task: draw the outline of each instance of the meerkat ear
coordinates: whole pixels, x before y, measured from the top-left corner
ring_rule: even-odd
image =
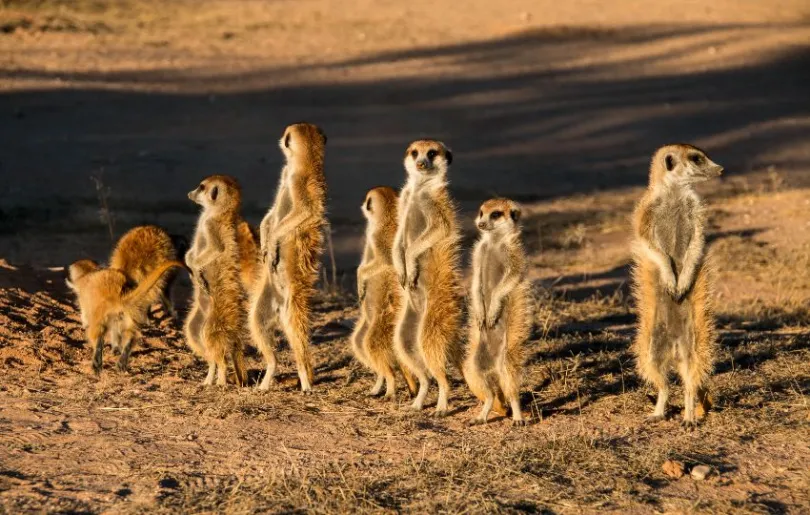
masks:
[[[285,135],[284,140],[284,144],[285,148],[289,148],[290,146],[290,142],[291,136],[289,132]]]
[[[218,186],[212,187],[210,197],[212,201],[216,201],[216,200],[218,196]]]
[[[452,152],[450,149],[446,149],[445,156],[447,164],[448,165],[452,164],[453,156]]]
[[[521,210],[518,208],[514,208],[510,210],[510,216],[514,223],[517,223],[521,216]]]
[[[675,165],[675,159],[673,155],[671,154],[667,154],[664,159],[664,161],[665,167],[667,171],[671,171],[674,169]]]
[[[370,196],[367,200],[366,205],[366,210],[370,212],[371,211],[372,199]]]

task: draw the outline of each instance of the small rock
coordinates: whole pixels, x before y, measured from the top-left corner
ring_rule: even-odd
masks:
[[[663,472],[668,476],[676,479],[681,478],[684,474],[685,470],[685,466],[683,462],[672,460],[668,460],[663,463],[662,468]]]
[[[710,475],[712,471],[711,467],[706,465],[699,465],[692,468],[691,473],[691,477],[696,480],[703,480]]]

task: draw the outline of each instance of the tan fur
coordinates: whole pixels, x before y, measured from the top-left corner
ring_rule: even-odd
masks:
[[[185,268],[184,264],[177,261],[162,261],[154,267],[135,286],[127,274],[117,268],[100,268],[95,262],[88,260],[74,262],[68,269],[69,277],[67,284],[76,293],[87,338],[93,350],[92,368],[96,375],[101,374],[104,340],[109,340],[114,349],[120,349],[121,353],[117,366],[120,371],[127,370],[129,357],[133,344],[141,338],[140,327],[145,321],[147,309],[157,296],[156,292],[165,280],[165,275],[174,268]]]
[[[189,346],[208,362],[209,368],[204,384],[212,385],[216,374],[216,383],[221,386],[227,384],[227,356],[231,357],[238,386],[246,384],[247,379],[243,353],[243,339],[246,335],[245,326],[245,308],[246,296],[241,277],[241,252],[238,233],[240,224],[241,190],[236,180],[229,176],[215,175],[203,180],[197,188],[188,194],[189,198],[203,207],[198,223],[192,246],[186,255],[186,261],[193,273],[195,291],[192,307],[188,314],[184,328]]]
[[[248,222],[244,220],[240,220],[237,226],[237,239],[239,250],[239,265],[241,281],[245,292],[250,292],[258,277],[260,268],[258,236]]]
[[[397,194],[391,187],[377,187],[368,192],[361,209],[367,220],[366,243],[362,261],[357,271],[358,295],[360,302],[360,314],[351,337],[352,348],[358,360],[377,374],[377,381],[368,394],[374,397],[382,393],[382,386],[386,384],[385,398],[394,399],[396,395],[394,370],[398,367],[394,351],[394,333],[396,317],[401,307],[403,297],[393,265],[391,249],[397,228]],[[410,391],[415,394],[414,377],[403,368],[403,374]]]
[[[525,425],[520,406],[519,393],[524,360],[523,345],[531,332],[530,290],[526,275],[526,257],[520,237],[520,207],[509,199],[490,199],[481,206],[476,222],[481,234],[473,250],[472,283],[469,299],[469,335],[467,355],[464,365],[464,376],[471,390],[484,404],[480,415],[470,422],[474,424],[486,423],[489,412],[494,406],[496,412],[504,414],[503,403],[508,402],[512,410],[513,424]]]
[[[168,233],[164,230],[155,226],[140,226],[132,229],[122,236],[118,242],[110,258],[110,267],[124,272],[132,281],[139,283],[157,266],[163,262],[178,259],[177,251]],[[153,298],[150,299],[150,305],[160,302],[173,318],[178,317],[171,299],[171,288],[174,278],[174,272],[169,272],[165,277],[161,278],[156,288],[152,290]]]
[[[656,152],[651,163],[649,188],[637,205],[633,219],[633,281],[639,321],[634,347],[639,373],[644,379],[658,388],[658,400],[651,419],[663,419],[669,394],[668,375],[670,367],[674,366],[684,384],[685,396],[684,423],[691,426],[709,407],[707,385],[713,366],[716,344],[712,297],[711,265],[706,260],[704,229],[706,223],[703,204],[691,184],[720,175],[722,167],[711,161],[702,150],[690,145],[667,145]],[[696,399],[700,404],[696,414]]]
[[[263,264],[260,268],[257,281],[251,295],[249,322],[253,342],[261,351],[267,363],[267,370],[259,389],[269,389],[275,373],[275,330],[279,325],[294,352],[302,391],[310,394],[314,378],[312,360],[309,348],[311,328],[311,304],[322,251],[325,216],[326,183],[323,171],[326,137],[319,127],[307,123],[299,123],[287,127],[280,141],[280,146],[286,158],[286,163],[282,171],[274,203],[260,225],[260,245]]]
[[[437,380],[440,389],[435,415],[442,416],[447,414],[450,387],[446,370],[449,361],[460,367],[461,353],[459,342],[463,297],[460,286],[459,256],[460,252],[455,207],[448,193],[446,175],[453,156],[443,143],[432,140],[420,140],[412,143],[405,154],[404,164],[409,176],[399,196],[398,227],[393,248],[393,264],[405,293],[405,299],[398,315],[395,337],[395,350],[400,363],[418,378],[420,387],[410,409],[419,410],[423,408],[431,376]]]

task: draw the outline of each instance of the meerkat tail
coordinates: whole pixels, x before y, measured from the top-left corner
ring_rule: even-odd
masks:
[[[177,261],[166,261],[150,272],[134,289],[127,292],[124,296],[124,301],[134,306],[139,310],[149,306],[141,306],[142,303],[148,301],[148,297],[150,292],[158,283],[162,278],[165,273],[174,268],[182,268],[188,270],[184,263]]]

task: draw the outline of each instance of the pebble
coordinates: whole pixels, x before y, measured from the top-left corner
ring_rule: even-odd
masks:
[[[692,468],[691,473],[691,477],[696,480],[704,480],[708,476],[709,476],[712,470],[710,466],[704,465],[699,465]]]

